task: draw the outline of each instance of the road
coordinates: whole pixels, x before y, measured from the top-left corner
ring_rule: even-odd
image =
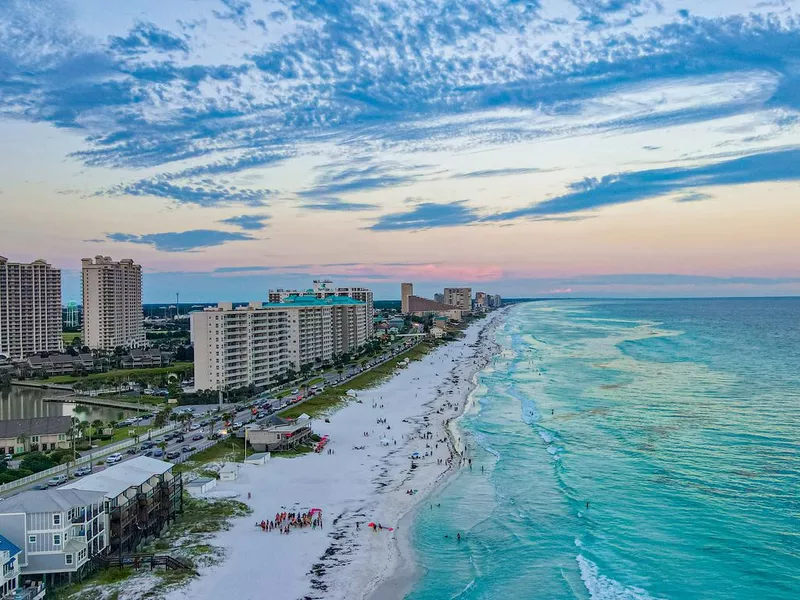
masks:
[[[221,410],[218,405],[186,406],[176,407],[174,412],[182,411],[192,414],[192,419],[185,424],[184,431],[176,430],[173,435],[168,434],[152,438],[146,433],[140,436],[139,441],[132,449],[121,451],[121,463],[142,455],[146,455],[176,463],[183,462],[192,452],[184,452],[182,449],[194,447],[199,450],[218,442],[210,437],[217,433],[225,437],[234,433],[228,430],[221,415],[233,411],[233,424],[261,424],[271,414],[279,414],[291,406],[295,406],[304,402],[307,398],[297,401],[301,388],[312,381],[320,379],[320,375],[316,375],[295,386],[299,394],[290,394],[278,399],[271,399],[260,401],[253,400],[235,405],[223,404]],[[322,374],[326,386],[337,385],[346,386],[348,381],[365,371],[393,359],[398,355],[408,350],[415,342],[404,341],[393,345],[390,349],[366,363],[364,368],[355,365],[340,374],[336,372]],[[40,480],[10,491],[5,497],[30,489],[39,489],[46,486],[46,480]],[[92,473],[104,470],[107,465],[105,456],[92,463]],[[253,406],[267,413],[260,419],[255,419],[252,410]],[[154,417],[137,422],[137,426],[150,426]],[[74,477],[74,468],[69,468],[70,478]],[[162,450],[159,446],[166,441],[166,447]],[[177,439],[178,434],[183,435],[183,440]],[[151,442],[154,447],[148,447]],[[168,454],[174,458],[167,458]]]

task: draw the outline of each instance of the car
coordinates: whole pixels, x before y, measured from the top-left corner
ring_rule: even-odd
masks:
[[[241,428],[243,424],[242,422],[236,421],[235,423],[234,421],[232,428],[235,430]]]
[[[154,447],[155,443],[151,441],[145,441],[140,446],[142,450],[148,450]]]
[[[218,432],[216,432],[212,434],[209,439],[212,440],[217,440],[221,438],[223,436]]]
[[[177,451],[171,451],[166,454],[166,458],[169,460],[173,460],[179,458],[181,455],[181,453]]]
[[[172,434],[167,434],[163,436],[163,438],[165,441],[169,441],[173,439],[174,435]]]
[[[126,450],[126,454],[133,455],[137,454],[138,451],[136,447],[133,447]]]
[[[32,487],[33,490],[39,490],[39,491],[48,489],[48,486],[45,484],[37,484]]]
[[[77,477],[81,477],[92,473],[92,469],[91,468],[87,466],[88,467],[82,467],[75,470],[73,474]]]
[[[193,423],[190,427],[190,431],[195,431],[201,428],[201,425],[197,423]]]
[[[46,482],[48,487],[55,487],[63,484],[68,481],[68,477],[65,475],[58,475],[53,477]]]
[[[192,438],[193,441],[198,441],[203,439],[203,435],[199,434],[195,434]]]
[[[262,419],[266,417],[267,415],[267,413],[263,411],[259,411],[256,416],[257,419]]]
[[[164,456],[164,452],[161,448],[156,448],[152,450],[152,456],[156,458],[160,458],[160,457]]]
[[[195,448],[192,446],[184,446],[181,448],[181,452],[186,453],[192,452]]]
[[[210,425],[211,423],[211,421],[207,419],[204,420],[200,422],[200,424],[201,427],[206,427]]]
[[[181,443],[185,441],[185,437],[181,434],[180,434],[175,437],[175,441],[178,443]]]
[[[300,393],[299,389],[294,389],[292,392],[293,395],[296,395]]]
[[[143,456],[148,457],[153,457],[153,451],[151,450],[147,450],[143,455]]]
[[[115,454],[112,454],[107,457],[105,462],[110,465],[115,464],[121,461],[123,457],[122,454],[118,453],[113,453]]]

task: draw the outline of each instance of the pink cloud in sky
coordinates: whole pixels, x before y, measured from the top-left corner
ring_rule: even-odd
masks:
[[[550,290],[546,293],[551,294],[563,294],[572,293],[572,288],[557,288],[555,289]]]

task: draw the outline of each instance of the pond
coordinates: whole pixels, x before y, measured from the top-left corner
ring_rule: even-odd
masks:
[[[65,393],[55,390],[13,386],[9,389],[0,390],[0,420],[6,420],[54,416],[75,416],[84,421],[91,421],[99,419],[105,422],[115,420],[121,420],[134,414],[132,411],[107,407],[81,405],[53,402],[45,402],[44,398],[57,396]]]

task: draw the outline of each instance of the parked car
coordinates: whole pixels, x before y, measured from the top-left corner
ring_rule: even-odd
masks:
[[[74,472],[74,476],[79,477],[85,476],[90,474],[92,473],[92,469],[90,467],[86,466],[87,467],[82,467],[75,470]]]
[[[143,456],[148,457],[153,457],[153,451],[151,450],[147,450],[143,455]]]
[[[62,485],[68,481],[68,477],[65,475],[58,475],[53,477],[46,482],[48,487],[53,487],[57,486]]]
[[[163,436],[163,438],[165,441],[169,441],[173,439],[174,435],[172,434],[167,434]]]
[[[166,458],[169,460],[173,460],[179,458],[181,455],[181,453],[177,451],[171,451],[166,454]]]
[[[107,457],[105,462],[110,465],[115,464],[121,461],[123,457],[120,453],[115,453],[113,454],[112,454]]]
[[[203,439],[203,435],[199,434],[195,434],[192,438],[193,441],[198,441]]]
[[[11,454],[5,454],[4,458],[3,460],[7,462],[13,460],[14,456]]]
[[[133,447],[126,450],[126,454],[133,455],[137,454],[138,451],[136,447]]]
[[[194,423],[189,427],[190,431],[195,431],[201,428],[201,425],[198,423]]]
[[[151,441],[146,441],[141,444],[141,449],[144,450],[148,450],[154,447],[155,443]]]
[[[34,485],[32,489],[35,490],[39,490],[39,491],[48,489],[48,486],[45,484],[36,484],[38,485]]]
[[[186,453],[192,452],[195,448],[196,447],[190,446],[184,446],[181,448],[181,452]]]
[[[182,434],[176,436],[175,439],[176,442],[181,443],[185,441],[185,439],[183,435]]]
[[[152,456],[156,458],[159,458],[164,456],[164,452],[161,448],[156,448],[152,450]]]
[[[235,431],[236,430],[242,427],[243,424],[241,422],[237,421],[235,422],[234,422],[232,427]]]

